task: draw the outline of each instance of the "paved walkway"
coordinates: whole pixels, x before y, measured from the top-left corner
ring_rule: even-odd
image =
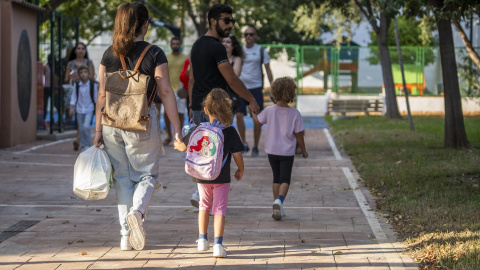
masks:
[[[73,166],[78,152],[73,152],[71,139],[54,142],[40,141],[0,150],[0,269],[230,269],[418,269],[409,257],[401,253],[402,246],[394,240],[393,233],[382,218],[378,218],[372,209],[374,201],[362,186],[357,173],[348,157],[338,151],[327,130],[317,129],[311,124],[305,135],[310,157],[306,160],[299,157],[295,159],[291,188],[285,202],[286,217],[281,221],[271,219],[272,208],[271,171],[264,151],[256,158],[245,155],[245,172],[243,181],[232,183],[224,239],[228,254],[227,259],[214,259],[210,252],[198,252],[196,248],[198,210],[190,206],[189,199],[194,186],[183,170],[183,160],[172,146],[166,147],[166,154],[162,159],[161,180],[165,188],[153,198],[146,223],[147,243],[143,251],[119,251],[120,239],[114,189],[104,201],[85,201],[75,196],[72,191]],[[247,138],[252,138],[252,130],[247,130]],[[209,235],[213,237],[213,229],[209,228]],[[316,119],[310,123],[321,123]]]

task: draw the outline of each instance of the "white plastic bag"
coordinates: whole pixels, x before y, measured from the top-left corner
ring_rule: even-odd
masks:
[[[86,200],[98,200],[103,199],[107,196],[110,189],[113,178],[112,173],[112,166],[107,154],[103,149],[105,145],[101,145],[100,147],[93,146],[79,154],[74,166],[74,175],[73,190],[76,195]]]

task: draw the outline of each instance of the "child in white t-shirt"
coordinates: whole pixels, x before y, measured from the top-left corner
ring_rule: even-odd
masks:
[[[307,158],[308,154],[306,150],[304,139],[304,130],[303,121],[300,112],[295,108],[289,107],[288,104],[294,101],[296,91],[297,87],[293,79],[289,77],[283,77],[275,80],[271,86],[271,94],[276,103],[275,105],[266,107],[262,112],[257,115],[252,114],[255,122],[261,125],[265,124],[265,151],[268,155],[269,160],[273,173],[273,190],[274,200],[272,217],[276,220],[281,220],[284,215],[283,203],[289,188],[297,140],[302,152],[303,158]]]
[[[76,83],[72,92],[70,103],[69,117],[71,118],[75,112],[80,138],[81,150],[83,152],[93,145],[90,130],[95,110],[95,105],[98,93],[98,89],[94,81],[89,80],[90,75],[88,66],[81,65],[77,70],[80,80]]]

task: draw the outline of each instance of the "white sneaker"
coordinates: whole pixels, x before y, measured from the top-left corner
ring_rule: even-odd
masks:
[[[208,251],[209,249],[209,241],[205,239],[199,239],[195,242],[197,242],[198,251]]]
[[[284,208],[283,206],[283,202],[281,205],[281,213],[282,219],[285,215]]]
[[[199,203],[200,197],[199,199],[199,194],[198,192],[194,192],[192,195],[191,200],[190,198],[191,205],[197,208],[199,208]]]
[[[144,231],[142,215],[138,210],[133,210],[131,211],[130,211],[126,218],[128,225],[130,228],[130,243],[132,247],[136,250],[141,250],[144,248],[145,244],[145,231]]]
[[[282,218],[281,210],[282,208],[282,203],[279,198],[274,201],[273,207],[273,211],[272,218],[276,220],[281,220]]]
[[[129,241],[130,241],[130,236],[128,235],[123,235],[121,238],[121,240],[120,247],[122,251],[126,251],[131,250],[133,249]]]
[[[219,258],[223,258],[227,257],[226,251],[224,246],[221,244],[215,244],[213,247],[213,257]]]

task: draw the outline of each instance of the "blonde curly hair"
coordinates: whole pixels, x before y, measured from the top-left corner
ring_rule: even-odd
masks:
[[[220,88],[214,88],[206,97],[203,102],[203,106],[207,108],[208,112],[214,116],[225,126],[227,126],[231,124],[233,120],[232,106],[232,102],[226,91]]]
[[[289,77],[283,77],[275,79],[271,86],[271,94],[274,100],[278,102],[279,101],[283,101],[289,103],[293,102],[295,98],[297,87],[295,82],[293,78]]]

